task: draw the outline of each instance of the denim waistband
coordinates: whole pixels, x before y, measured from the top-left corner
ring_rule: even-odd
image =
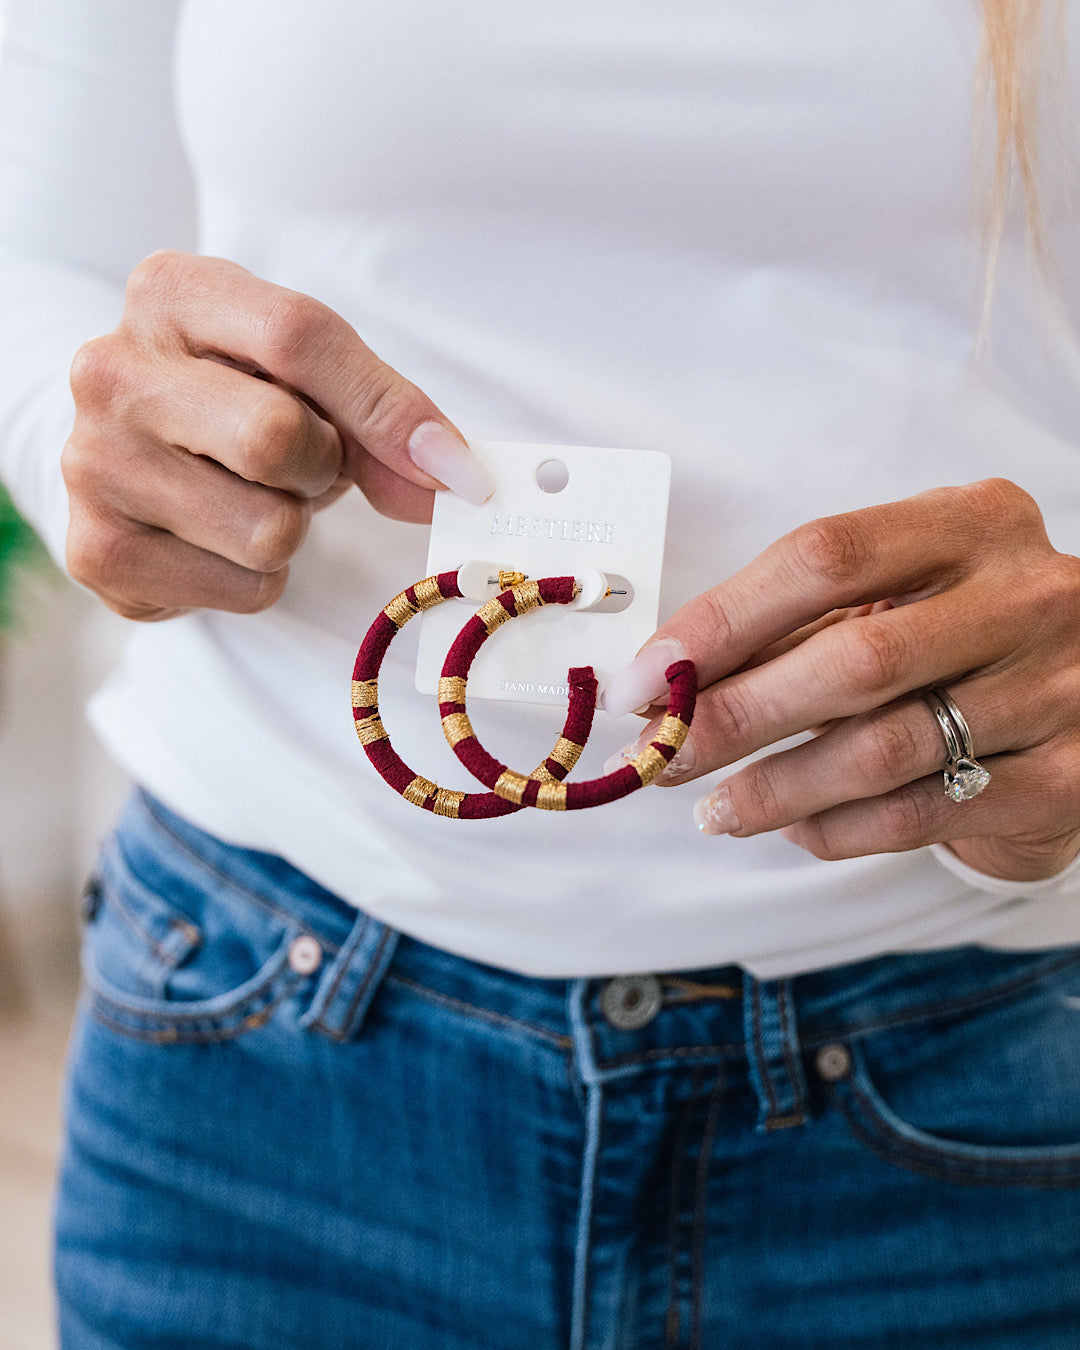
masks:
[[[888,1027],[958,1013],[1010,995],[1050,973],[1080,964],[1080,946],[1014,954],[972,946],[890,955],[779,980],[760,981],[736,966],[642,973],[641,977],[538,978],[488,966],[420,942],[364,914],[277,856],[227,844],[186,821],[138,789],[128,803],[111,847],[116,863],[138,874],[167,851],[171,862],[316,938],[330,959],[322,991],[311,1014],[313,1024],[342,1038],[355,1030],[378,983],[384,975],[443,1002],[459,1006],[507,1028],[570,1048],[587,1040],[591,1072],[626,1073],[676,1059],[683,1062],[746,1054],[779,1084],[775,1112],[783,1115],[783,1081],[798,1052]],[[612,1011],[612,993],[624,1003]]]

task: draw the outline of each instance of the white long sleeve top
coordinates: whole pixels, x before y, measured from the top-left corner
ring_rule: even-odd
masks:
[[[230,0],[10,0],[0,83],[0,470],[59,557],[68,513],[58,460],[74,414],[66,374],[80,342],[117,324],[127,272],[152,249],[171,245],[223,256],[333,306],[382,357],[424,389],[469,438],[661,449],[674,460],[662,614],[729,575],[801,520],[992,475],[1013,477],[1038,499],[1056,547],[1080,554],[1080,457],[1076,347],[1064,325],[1038,321],[1020,228],[1009,225],[997,285],[993,357],[974,361],[981,254],[972,208],[971,112],[978,32],[976,5],[929,0],[573,0],[526,6],[499,0]],[[888,952],[974,942],[1029,948],[1080,941],[1080,868],[1027,886],[981,877],[941,848],[824,863],[777,836],[705,838],[692,827],[690,806],[707,784],[644,791],[604,810],[459,823],[416,810],[379,781],[357,744],[345,691],[355,650],[377,608],[424,572],[427,529],[380,518],[356,490],[317,517],[279,604],[258,617],[206,612],[132,630],[125,658],[90,706],[100,736],[141,783],[202,827],[241,845],[279,853],[333,891],[416,937],[500,966],[556,977],[739,963],[767,978]],[[405,760],[445,786],[468,787],[412,677],[414,633],[401,634],[381,681],[383,717]],[[484,711],[485,739],[504,762],[533,764],[558,729],[553,710],[496,703]],[[637,733],[637,720],[598,717],[587,761],[593,768]],[[1078,277],[1065,266],[1053,281],[1063,314],[1076,305]]]

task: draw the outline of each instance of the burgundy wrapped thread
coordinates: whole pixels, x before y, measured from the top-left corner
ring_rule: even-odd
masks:
[[[552,787],[532,779],[523,785],[522,778],[497,760],[482,746],[468,722],[468,734],[457,741],[448,739],[459,759],[477,779],[501,798],[509,793],[510,800],[542,809],[559,810],[583,809],[618,800],[650,782],[676,754],[683,743],[693,718],[697,691],[696,668],[690,660],[681,660],[669,666],[664,674],[671,690],[667,712],[653,740],[629,763],[607,775],[585,782]],[[442,672],[443,678],[456,678],[465,683],[474,658],[490,633],[479,614],[465,624],[449,651]],[[440,714],[466,714],[464,699],[459,702],[440,704]],[[592,676],[591,668],[577,668],[568,673],[572,693],[576,680]],[[584,737],[564,731],[567,738],[584,745]],[[539,583],[541,598],[550,579]],[[567,727],[571,727],[573,709],[568,711]],[[510,591],[498,597],[505,604]]]
[[[354,721],[368,759],[387,783],[410,802],[432,812],[463,819],[486,819],[517,812],[523,806],[492,793],[462,793],[445,791],[412,771],[394,750],[382,726],[377,700],[377,681],[383,659],[395,635],[414,614],[448,599],[461,596],[456,572],[446,572],[412,585],[382,610],[371,625],[358,652],[353,671],[353,693],[355,701],[358,684],[365,687],[362,704],[353,703]],[[595,709],[596,683],[590,668],[583,668],[572,683],[567,716],[562,735],[565,740],[587,739]],[[540,603],[566,603],[574,597],[574,578],[558,578],[541,588]],[[562,781],[570,768],[550,755],[542,767],[553,780]],[[516,613],[514,598],[509,590],[497,598],[510,616]],[[481,620],[480,633],[487,635]]]

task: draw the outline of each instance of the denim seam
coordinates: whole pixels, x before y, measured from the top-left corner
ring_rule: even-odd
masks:
[[[869,1100],[856,1084],[848,1082],[848,1088],[855,1102],[849,1102],[841,1091],[831,1088],[831,1095],[855,1136],[883,1160],[936,1179],[965,1185],[998,1186],[1034,1185],[1046,1188],[1070,1188],[1080,1185],[1080,1153],[1074,1158],[1056,1163],[1052,1160],[1023,1162],[1003,1158],[971,1159],[950,1158],[938,1153],[931,1147],[903,1139],[881,1121]],[[866,1115],[858,1113],[857,1105]]]
[[[184,1001],[178,1000],[163,1007],[142,1008],[123,1000],[123,991],[116,991],[119,997],[107,992],[94,983],[92,978],[88,979],[88,989],[95,1000],[116,1010],[120,1015],[152,1021],[156,1019],[173,1024],[187,1021],[214,1020],[232,1017],[238,1009],[248,1007],[282,982],[287,990],[295,989],[312,977],[292,971],[283,955],[282,944],[261,968],[264,978],[232,1003],[225,1003],[218,1011],[208,1010],[205,1005],[209,1000]],[[220,998],[227,999],[231,991],[226,991]],[[237,993],[244,988],[242,984],[233,991]],[[204,1005],[197,1008],[193,1003]]]
[[[800,1065],[793,1054],[788,1033],[793,1030],[791,1025],[790,992],[790,980],[781,980],[777,989],[781,1039],[784,1059],[788,1075],[794,1094],[793,1110],[783,1117],[776,1118],[773,1123],[774,1127],[779,1127],[804,1123],[806,1114],[805,1085]]]
[[[386,982],[399,985],[415,993],[452,1009],[494,1024],[522,1031],[564,1050],[572,1049],[573,1044],[572,1038],[558,1034],[540,1026],[522,1021],[499,1012],[466,1002],[413,980],[397,972],[386,975]]]
[[[593,1226],[593,1212],[596,1178],[603,1135],[604,1086],[597,1074],[592,1049],[592,1036],[584,1005],[589,992],[589,981],[576,979],[567,986],[567,1017],[574,1034],[572,1041],[573,1062],[586,1093],[585,1138],[582,1153],[577,1215],[574,1230],[574,1252],[570,1315],[570,1350],[586,1350],[592,1301],[589,1257]]]
[[[722,1066],[717,1074],[709,1098],[708,1110],[696,1170],[691,1256],[692,1266],[690,1350],[702,1350],[702,1299],[705,1276],[705,1244],[706,1232],[705,1213],[708,1177],[725,1079]]]
[[[213,862],[199,854],[159,816],[150,798],[143,793],[143,804],[157,826],[165,833],[176,848],[194,865],[200,870],[210,874],[238,898],[253,903],[282,921],[295,923],[302,931],[319,940],[324,949],[335,955],[340,951],[340,945],[310,926],[299,916],[290,910],[280,906],[263,894],[241,884],[239,880],[217,867]]]
[[[147,929],[137,919],[123,899],[121,883],[123,879],[118,879],[118,884],[111,884],[102,874],[101,879],[105,905],[111,907],[139,940],[147,945],[155,958],[161,965],[171,968],[177,964],[176,957]],[[129,874],[129,879],[143,889],[150,890],[141,879],[135,876],[127,861],[117,848],[115,857],[103,859],[102,873],[111,866],[121,868]],[[172,927],[181,920],[178,914],[175,921],[170,919]],[[188,920],[192,927],[197,929],[197,925]],[[201,941],[201,930],[197,930]]]
[[[762,1022],[762,1005],[760,991],[760,982],[755,979],[752,988],[752,1036],[754,1053],[760,1078],[768,1099],[769,1110],[768,1114],[769,1120],[776,1119],[778,1112],[778,1105],[769,1067],[765,1058]]]
[[[371,917],[360,913],[349,936],[338,956],[351,946],[350,958],[341,960],[326,992],[317,1002],[321,1009],[318,1016],[311,1024],[313,1028],[322,1032],[332,1039],[340,1041],[347,1039],[346,1034],[336,1028],[331,1026],[324,1020],[328,1011],[332,1006],[340,987],[352,965],[352,957],[366,932]]]
[[[388,943],[395,935],[394,930],[384,926],[374,953],[370,957],[365,971],[350,999],[344,1014],[336,1028],[329,1026],[323,1019],[323,1014],[312,1024],[313,1028],[321,1030],[332,1040],[343,1043],[351,1039],[356,1032],[352,1025],[356,1012],[380,968],[380,960]],[[323,1004],[324,1012],[330,1007],[345,974],[346,966],[343,965],[333,984],[331,992]],[[362,933],[366,932],[371,916],[366,916]]]
[[[236,1008],[223,1015],[182,1014],[167,1022],[150,1014],[132,1013],[122,1005],[91,989],[88,1002],[89,1012],[99,1023],[118,1033],[140,1041],[163,1045],[200,1044],[215,1043],[239,1037],[263,1026],[278,1006],[289,999],[302,980],[285,981],[269,998],[271,987],[263,991],[264,997],[252,995]],[[113,1008],[137,1020],[135,1026],[109,1015],[108,1008]],[[212,1029],[197,1031],[194,1024],[201,1020],[222,1024]],[[160,1024],[155,1031],[151,1025],[156,1019]]]
[[[629,1069],[652,1062],[668,1060],[676,1060],[742,1055],[746,1049],[745,1043],[743,1041],[719,1045],[705,1045],[666,1047],[658,1047],[614,1058],[597,1061],[597,1069],[604,1072],[615,1069]]]
[[[699,1097],[701,1079],[699,1070],[695,1072],[690,1093],[679,1114],[672,1146],[672,1159],[669,1183],[670,1188],[668,1214],[668,1300],[664,1326],[664,1350],[669,1350],[678,1344],[680,1326],[678,1254],[678,1242],[680,1225],[681,1171],[691,1115]]]
[[[912,1024],[949,1014],[969,1011],[1008,997],[1050,975],[1080,964],[1080,953],[1040,966],[1037,970],[987,990],[958,999],[925,1004],[903,1012],[880,1018],[851,1023],[840,1023],[807,1034],[802,1041],[805,1048],[818,1047],[830,1042]]]

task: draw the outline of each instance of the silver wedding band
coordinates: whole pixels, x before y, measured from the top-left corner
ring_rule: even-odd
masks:
[[[934,714],[943,735],[946,747],[946,763],[944,767],[944,784],[946,796],[957,802],[969,800],[980,794],[990,782],[991,774],[975,760],[971,733],[965,718],[947,690],[940,686],[932,686],[920,691],[920,695]]]

